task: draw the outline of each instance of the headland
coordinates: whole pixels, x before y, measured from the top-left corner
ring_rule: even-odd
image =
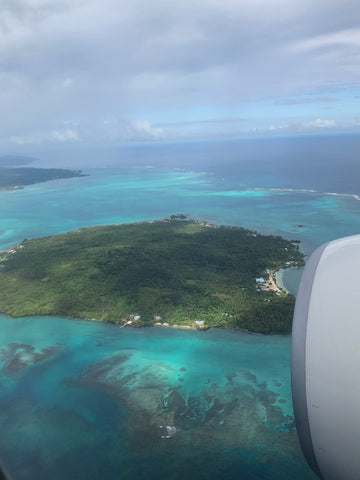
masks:
[[[74,177],[88,176],[79,170],[48,168],[18,167],[14,168],[6,167],[0,167],[0,190],[12,190],[21,189],[29,185],[60,179],[66,179]]]

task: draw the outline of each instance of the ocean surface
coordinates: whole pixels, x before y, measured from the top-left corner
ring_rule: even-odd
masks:
[[[254,335],[228,330],[190,331],[159,327],[131,329],[93,322],[55,317],[11,318],[0,315],[0,459],[14,480],[43,479],[183,479],[314,479],[301,454],[294,426],[290,385],[290,337]],[[339,237],[360,233],[360,169],[357,155],[359,140],[351,137],[340,140],[328,139],[267,142],[259,146],[245,142],[223,142],[216,144],[144,147],[92,153],[87,162],[76,151],[65,166],[82,167],[88,176],[33,185],[22,190],[0,191],[0,250],[4,250],[27,238],[49,235],[89,226],[158,219],[178,212],[214,223],[242,226],[266,233],[300,240],[302,250],[309,256],[318,245]],[[301,270],[282,272],[280,280],[291,291],[296,292]],[[54,151],[54,162],[60,165],[59,154]],[[40,162],[50,162],[48,153]]]

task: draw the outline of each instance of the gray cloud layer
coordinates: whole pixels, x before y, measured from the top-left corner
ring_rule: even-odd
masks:
[[[358,87],[360,79],[360,10],[358,0],[184,0],[180,2],[164,0],[30,0],[2,0],[0,7],[0,124],[2,138],[12,137],[16,141],[64,141],[96,136],[106,138],[152,137],[161,138],[163,131],[148,124],[124,119],[133,117],[139,109],[173,109],[203,105],[240,104],[244,101],[309,94],[318,95],[340,89]]]
[[[282,106],[293,105],[307,104],[314,103],[331,103],[339,101],[339,99],[331,97],[327,97],[323,96],[324,97],[320,97],[298,98],[291,98],[278,100],[274,102],[274,105]]]

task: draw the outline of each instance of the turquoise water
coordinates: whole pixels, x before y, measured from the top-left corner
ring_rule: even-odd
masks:
[[[293,422],[290,387],[290,338],[286,336],[261,336],[232,331],[212,330],[203,333],[162,328],[128,329],[91,322],[52,318],[10,319],[0,315],[0,422],[2,434],[0,440],[0,457],[14,479],[151,478],[298,479],[314,478],[304,461],[299,448]],[[25,238],[49,235],[92,225],[130,222],[160,218],[175,213],[183,213],[212,222],[243,226],[264,232],[301,240],[303,252],[310,254],[319,244],[341,236],[360,233],[360,203],[356,196],[336,195],[296,188],[277,189],[276,174],[271,185],[263,183],[255,170],[251,181],[234,172],[230,175],[140,168],[89,169],[89,176],[34,185],[21,190],[0,192],[0,249],[5,249]]]
[[[50,317],[12,319],[0,315],[2,345],[0,361],[1,372],[0,449],[6,466],[15,479],[159,478],[241,478],[313,478],[300,453],[293,422],[289,378],[290,338],[286,336],[263,336],[231,331],[211,330],[205,333],[161,327],[130,329],[93,322]]]
[[[89,170],[90,176],[50,182],[30,186],[23,190],[5,191],[0,192],[0,248],[6,248],[26,238],[48,235],[94,225],[130,222],[160,218],[175,213],[184,213],[213,222],[247,227],[271,234],[277,234],[301,240],[304,252],[310,253],[320,244],[339,237],[358,233],[360,229],[360,202],[357,197],[348,195],[331,195],[312,191],[251,188],[242,184],[241,177],[220,178],[214,175],[191,172],[172,172],[156,169],[123,168],[117,169]]]
[[[278,285],[283,288],[290,293],[296,295],[300,282],[303,271],[303,267],[297,267],[295,268],[283,269],[277,272],[276,276]]]

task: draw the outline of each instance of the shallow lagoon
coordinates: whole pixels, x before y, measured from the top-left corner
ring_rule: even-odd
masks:
[[[0,440],[2,459],[14,479],[113,478],[223,478],[310,479],[314,477],[305,464],[297,440],[292,414],[289,368],[290,356],[290,336],[264,336],[235,331],[213,329],[206,332],[159,327],[137,329],[126,328],[95,322],[48,317],[14,319],[0,315],[1,357],[0,423],[3,434]]]

